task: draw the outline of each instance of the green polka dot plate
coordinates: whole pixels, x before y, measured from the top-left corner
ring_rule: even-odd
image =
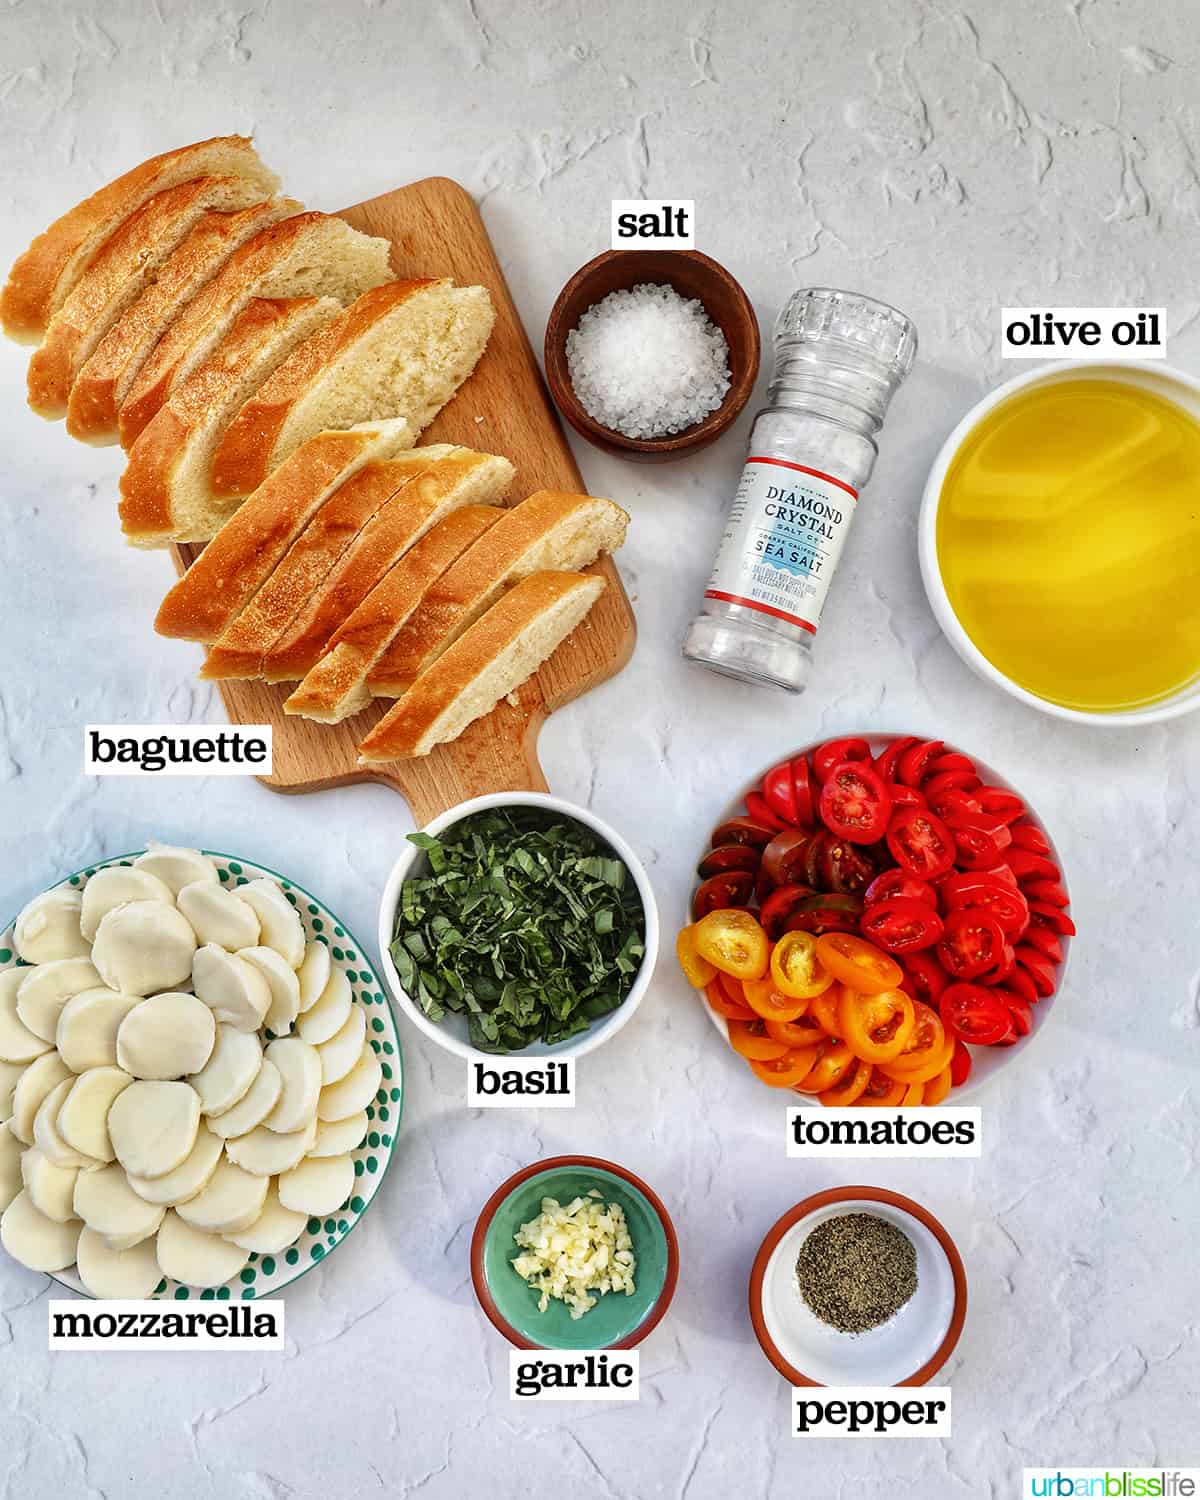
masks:
[[[381,1089],[368,1107],[368,1132],[353,1154],[355,1179],[351,1196],[334,1214],[322,1219],[310,1218],[296,1243],[277,1255],[252,1254],[246,1267],[226,1285],[201,1291],[165,1278],[153,1295],[164,1300],[248,1301],[276,1295],[336,1251],[358,1224],[378,1192],[392,1156],[403,1106],[403,1067],[398,1033],[384,987],[361,944],[344,923],[307,890],[270,868],[241,857],[204,850],[217,867],[221,885],[230,889],[262,876],[276,880],[301,918],[307,938],[327,945],[333,967],[341,970],[350,984],[354,1002],[366,1011],[366,1036],[382,1067]],[[79,890],[101,868],[131,864],[141,850],[93,863],[57,884]],[[15,916],[0,933],[0,971],[20,965],[13,940]],[[89,1295],[73,1268],[55,1274],[53,1279],[83,1295]]]

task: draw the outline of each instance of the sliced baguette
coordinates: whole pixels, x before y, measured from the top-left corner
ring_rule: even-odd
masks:
[[[48,325],[44,341],[31,358],[27,374],[28,403],[35,412],[51,421],[64,417],[76,375],[110,327],[132,303],[204,213],[210,211],[234,212],[264,201],[260,188],[248,179],[235,177],[202,177],[158,193],[139,208],[102,247]]]
[[[505,513],[502,509],[487,505],[471,505],[451,513],[401,557],[336,631],[325,654],[314,664],[284,705],[285,713],[336,724],[367,706],[371,700],[365,681],[372,660],[422,599],[427,590],[454,560]]]
[[[66,424],[69,435],[92,445],[109,445],[118,442],[118,412],[141,368],[171,322],[242,244],[270,225],[302,211],[302,204],[290,198],[275,198],[232,213],[212,212],[203,217],[133,304],[101,340],[76,377],[68,402]]]
[[[253,389],[275,369],[296,346],[339,313],[341,305],[333,298],[301,298],[293,299],[255,299],[247,304],[215,351],[174,392],[133,444],[121,482],[120,516],[127,541],[140,547],[160,547],[174,541],[209,540],[231,514],[228,505],[216,505],[207,484],[211,455],[227,423]]]
[[[477,506],[501,501],[510,487],[514,468],[506,459],[458,448],[392,499],[371,521],[330,574],[321,589],[279,637],[262,661],[262,677],[273,683],[300,679],[318,660],[332,636],[390,568],[432,527],[443,527],[452,512],[465,505]],[[484,527],[468,539],[473,542]]]
[[[39,343],[47,326],[103,244],[131,214],[155,194],[200,176],[239,176],[255,183],[267,197],[278,188],[278,178],[259,160],[248,137],[229,136],[203,141],[153,157],[85,199],[38,236],[13,266],[0,298],[0,321],[7,336],[21,343]]]
[[[275,471],[226,523],[166,597],[159,609],[154,628],[162,635],[213,643],[253,598],[287,550],[331,493],[365,464],[411,446],[412,435],[404,418],[316,435]]]
[[[244,612],[232,621],[209,652],[201,676],[207,680],[258,677],[264,656],[298,613],[318,595],[328,575],[373,517],[423,472],[455,451],[452,445],[437,445],[412,451],[390,460],[366,465],[342,485],[324,503]]]
[[[119,431],[122,444],[128,448],[174,389],[212,351],[246,303],[254,297],[333,296],[345,304],[365,290],[390,278],[388,240],[365,236],[339,218],[308,211],[266,228],[235,252],[211,283],[187,304],[146,361],[119,411]]]
[[[490,712],[502,698],[519,687],[554,651],[586,615],[606,586],[603,576],[553,570],[531,574],[506,593],[451,646],[380,721],[360,745],[360,765],[427,755],[438,745],[455,739],[475,720]]]
[[[603,552],[615,551],[623,542],[629,516],[611,500],[558,491],[538,491],[513,509],[430,589],[420,607],[397,634],[370,672],[369,687],[374,696],[400,697],[456,638],[489,608],[507,588],[532,573],[553,569],[577,569],[588,566]]]
[[[299,350],[253,396],[231,424],[213,461],[212,482],[216,493],[234,497],[247,494],[296,447],[315,432],[391,415],[405,416],[417,433],[424,429],[473,370],[495,322],[490,297],[483,287],[456,288],[447,280],[406,280],[387,283],[364,292],[333,324]]]

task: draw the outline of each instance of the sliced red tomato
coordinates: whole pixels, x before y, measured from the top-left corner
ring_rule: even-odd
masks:
[[[1014,847],[1007,852],[1006,860],[1019,882],[1034,881],[1057,881],[1061,879],[1061,873],[1058,866],[1052,861],[1041,855],[1028,850]]]
[[[876,875],[876,865],[863,846],[843,839],[828,839],[822,846],[821,864],[828,877],[827,883],[832,892],[857,894],[864,891]]]
[[[827,888],[829,872],[824,853],[833,836],[825,828],[819,828],[808,835],[808,843],[805,851],[802,878],[819,890]]]
[[[968,870],[986,869],[1007,857],[1005,853],[1011,843],[1011,835],[1006,825],[998,820],[981,815],[956,815],[948,820],[957,850],[955,861],[961,868]]]
[[[790,761],[793,784],[793,791],[799,820],[803,826],[810,827],[816,822],[815,791],[807,757],[801,754]]]
[[[830,767],[821,790],[818,809],[822,821],[838,837],[860,844],[874,843],[882,838],[887,828],[892,806],[890,793],[886,785],[869,763],[869,758],[865,761],[843,760]]]
[[[1029,974],[1033,982],[1038,998],[1046,998],[1054,993],[1057,986],[1057,979],[1054,965],[1039,950],[1023,943],[1016,948],[1017,969],[1014,974],[1023,968]]]
[[[949,909],[975,908],[984,910],[998,922],[1006,935],[1016,935],[1025,930],[1029,916],[1027,905],[1019,890],[989,873],[970,873],[950,875],[938,887],[941,899]]]
[[[918,743],[917,738],[909,735],[892,739],[875,759],[874,764],[879,775],[886,781],[893,782],[897,780],[897,764],[900,757],[910,748]]]
[[[748,902],[754,887],[754,880],[750,873],[745,871],[732,871],[708,878],[699,886],[693,898],[693,912],[698,921],[714,911],[729,908],[743,908]]]
[[[925,902],[937,910],[938,898],[931,884],[907,874],[902,868],[892,868],[875,877],[864,893],[864,906],[871,906],[894,895]]]
[[[1000,988],[992,992],[1002,999],[1008,1009],[1018,1036],[1027,1035],[1033,1027],[1033,1011],[1031,1005],[1024,999],[1013,991]]]
[[[872,760],[870,749],[867,740],[857,737],[830,740],[819,746],[813,755],[813,766],[817,780],[823,784],[829,779],[835,767],[848,761],[871,764]]]
[[[892,798],[893,811],[902,807],[924,808],[928,806],[928,801],[924,794],[916,788],[912,788],[897,782],[888,782]]]
[[[1040,901],[1030,901],[1029,906],[1031,923],[1047,927],[1064,936],[1074,936],[1077,930],[1073,921],[1067,913],[1059,907]]]
[[[986,814],[1006,824],[1010,824],[1025,816],[1026,810],[1022,799],[1014,793],[999,788],[984,786],[976,794]]]
[[[737,844],[760,849],[766,846],[776,830],[773,824],[753,816],[739,816],[726,820],[714,830],[710,843],[714,847]]]
[[[1026,943],[1040,952],[1053,964],[1058,965],[1063,961],[1063,949],[1058,935],[1048,926],[1032,924],[1024,935]]]
[[[1011,829],[1013,843],[1016,848],[1027,850],[1032,853],[1048,857],[1051,852],[1049,841],[1039,828],[1029,822],[1017,822]]]
[[[761,903],[759,919],[768,936],[773,942],[778,940],[785,930],[787,922],[802,902],[814,894],[812,887],[802,883],[788,883],[774,888]]]
[[[1068,894],[1060,881],[1043,881],[1035,880],[1023,885],[1024,894],[1031,903],[1038,902],[1065,909],[1070,903]]]
[[[766,901],[774,887],[774,883],[761,865],[754,878],[754,892],[760,906]]]
[[[732,870],[742,870],[756,872],[761,862],[761,851],[747,844],[726,844],[710,849],[702,858],[698,866],[698,874],[705,878]]]
[[[985,817],[978,801],[967,792],[960,789],[948,788],[935,795],[930,793],[928,797],[929,804],[933,811],[953,828],[957,819],[970,820]]]
[[[857,933],[863,909],[861,897],[849,894],[830,894],[811,897],[799,903],[794,915],[787,921],[787,931],[802,931],[818,934],[833,931]]]
[[[762,865],[765,875],[777,886],[804,881],[808,846],[813,835],[805,830],[793,827],[776,834],[762,851]]]
[[[896,861],[907,873],[929,881],[950,870],[955,861],[955,840],[946,824],[934,814],[923,809],[907,807],[894,812],[887,829],[886,838],[888,847]]]
[[[705,994],[708,1004],[717,1014],[730,1021],[736,1020],[749,1021],[755,1019],[755,1013],[749,1006],[732,1000],[718,978],[705,986]]]
[[[1005,941],[1003,945],[1001,956],[996,965],[978,977],[980,983],[991,986],[1005,983],[1010,977],[1015,967],[1015,949],[1012,943]]]
[[[933,760],[939,758],[945,748],[942,741],[923,741],[905,750],[898,760],[898,779],[906,785],[919,788]]]
[[[935,1008],[940,996],[950,981],[933,953],[927,950],[905,953],[902,960],[907,982],[906,986],[913,997]]]
[[[766,1061],[748,1060],[753,1071],[760,1080],[772,1087],[793,1088],[811,1071],[817,1058],[819,1048],[788,1049],[779,1057]]]
[[[938,958],[949,975],[961,980],[974,979],[997,967],[1003,957],[1005,938],[999,923],[986,912],[973,908],[950,911],[946,916],[944,934],[938,945]]]
[[[1018,964],[1009,977],[1006,987],[1014,991],[1024,1000],[1031,1005],[1037,1004],[1041,997],[1030,973]]]
[[[932,777],[939,774],[960,773],[975,774],[975,767],[973,761],[968,757],[958,752],[947,751],[930,762],[925,775]]]
[[[968,1049],[960,1040],[956,1039],[954,1051],[950,1065],[951,1081],[954,1087],[960,1087],[969,1076],[972,1068],[972,1056]]]
[[[1014,890],[1020,890],[1015,876],[1007,863],[1002,861],[989,868],[972,873],[983,875],[989,875]]]
[[[944,1026],[956,1039],[976,1045],[994,1045],[1000,1043],[1012,1027],[1012,1021],[1006,1005],[993,991],[967,983],[949,985],[939,1001],[939,1013]]]
[[[980,779],[973,771],[959,770],[939,772],[926,778],[921,789],[927,800],[933,804],[947,792],[957,792],[967,795],[981,785]],[[977,812],[983,810],[976,799],[971,799]]]
[[[770,807],[760,792],[751,790],[745,798],[748,816],[746,821],[755,823],[768,832],[766,843],[772,833],[780,831],[788,825]],[[722,829],[729,828],[727,823]]]
[[[789,1050],[786,1044],[776,1041],[767,1034],[764,1021],[756,1016],[752,1021],[730,1020],[727,1027],[731,1047],[741,1056],[758,1061],[771,1061],[783,1057]]]
[[[866,908],[860,921],[860,931],[865,938],[891,953],[908,954],[934,946],[942,936],[943,923],[935,908],[925,901],[895,895]]]
[[[796,805],[790,762],[784,762],[770,769],[764,776],[762,784],[762,793],[768,805],[775,814],[789,825],[797,826],[800,822]]]

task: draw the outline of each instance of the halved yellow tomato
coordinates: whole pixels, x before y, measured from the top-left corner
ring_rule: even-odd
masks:
[[[844,1107],[855,1103],[868,1085],[873,1069],[870,1063],[859,1060],[852,1069],[843,1074],[838,1083],[818,1096],[820,1103],[827,1107]]]
[[[916,1106],[922,1104],[925,1085],[922,1083],[908,1084],[901,1102],[902,1106]]]
[[[858,1107],[894,1107],[900,1104],[906,1091],[906,1085],[890,1078],[877,1066],[873,1066],[870,1078],[864,1089],[853,1103]]]
[[[810,1001],[808,1014],[817,1021],[827,1035],[840,1039],[842,1038],[839,1019],[839,1008],[841,996],[843,992],[841,984],[835,984],[828,990]]]
[[[949,1093],[952,1083],[950,1066],[948,1066],[923,1085],[924,1092],[922,1102],[925,1106],[933,1106],[941,1103]]]
[[[760,1080],[772,1087],[791,1088],[807,1075],[814,1065],[819,1048],[790,1048],[780,1057],[767,1061],[748,1060],[751,1068]]]
[[[766,933],[752,914],[740,908],[715,909],[693,925],[694,944],[699,955],[721,972],[743,980],[761,978],[768,968],[769,944]]]
[[[903,978],[901,966],[886,953],[854,934],[836,931],[822,934],[817,940],[817,955],[822,965],[846,986],[864,993],[875,993],[898,988]]]
[[[856,1061],[853,1054],[845,1044],[836,1038],[829,1037],[820,1046],[811,1070],[795,1087],[799,1092],[816,1095],[835,1087],[847,1072],[851,1071]]]
[[[676,942],[676,953],[681,968],[689,983],[697,989],[704,989],[716,976],[717,970],[711,963],[700,955],[695,946],[694,927],[690,925],[680,930]]]
[[[817,954],[819,940],[812,934],[802,931],[784,933],[771,952],[770,961],[771,973],[777,986],[784,994],[798,998],[810,998],[823,994],[833,983],[834,976],[826,970],[819,960]]]
[[[858,1057],[871,1063],[891,1062],[900,1056],[916,1025],[914,1002],[906,992],[896,989],[883,991],[875,994],[864,994],[843,986],[839,1008],[839,1034]]]
[[[950,1065],[954,1050],[954,1037],[945,1035],[932,1053],[927,1055],[919,1064],[903,1065],[906,1053],[894,1063],[878,1065],[891,1077],[905,1084],[926,1083],[933,1079]]]
[[[825,1039],[827,1035],[815,1017],[807,1013],[790,1021],[772,1020],[767,1021],[767,1029],[768,1035],[793,1047],[814,1047]]]
[[[797,998],[784,994],[777,986],[772,975],[768,973],[763,979],[744,981],[742,987],[746,1002],[757,1014],[767,1020],[791,1021],[807,1012],[810,1002],[807,997]]]
[[[747,1021],[755,1019],[755,1012],[748,1006],[730,999],[725,990],[724,986],[719,978],[713,980],[705,989],[705,996],[710,1007],[719,1015],[728,1020],[739,1020]]]
[[[786,1044],[776,1041],[767,1034],[764,1021],[757,1017],[752,1021],[730,1020],[728,1026],[730,1045],[740,1056],[759,1061],[772,1061],[782,1056],[790,1050]]]

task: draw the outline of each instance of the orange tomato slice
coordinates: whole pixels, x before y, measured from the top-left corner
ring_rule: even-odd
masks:
[[[889,990],[869,995],[843,987],[839,1007],[838,1034],[845,1040],[857,1057],[871,1063],[892,1062],[900,1056],[915,1028],[916,1018],[913,999],[903,990]]]
[[[835,1087],[845,1074],[852,1069],[856,1061],[850,1049],[842,1042],[834,1038],[828,1038],[820,1047],[811,1070],[795,1087],[799,1092],[816,1095]]]
[[[840,1002],[843,991],[841,985],[834,985],[830,989],[814,998],[809,1004],[808,1014],[815,1019],[827,1035],[835,1038],[842,1039],[839,1016]]]
[[[949,1065],[923,1085],[924,1092],[922,1102],[925,1106],[934,1106],[940,1104],[947,1096],[951,1087],[951,1071]]]
[[[769,943],[766,933],[752,914],[736,907],[713,910],[695,923],[693,929],[696,952],[718,970],[739,979],[760,979],[768,969]]]
[[[859,1060],[852,1069],[843,1074],[838,1083],[818,1096],[820,1104],[827,1107],[844,1107],[855,1103],[868,1085],[873,1069],[870,1063]]]
[[[694,926],[686,926],[678,933],[676,943],[676,954],[681,968],[687,980],[694,988],[703,989],[716,977],[717,971],[715,967],[700,955],[695,946]]]
[[[732,1001],[726,993],[720,980],[715,980],[705,987],[705,994],[708,1004],[717,1014],[730,1021],[736,1020],[749,1021],[755,1019],[755,1013],[748,1006]]]
[[[759,1061],[772,1061],[782,1057],[790,1050],[786,1044],[774,1040],[767,1034],[764,1021],[757,1017],[751,1021],[729,1020],[728,1027],[730,1044],[735,1052],[748,1059]]]
[[[922,1104],[925,1086],[923,1083],[914,1083],[907,1086],[901,1102],[902,1106],[916,1106]]]
[[[818,1021],[812,1015],[806,1014],[791,1021],[771,1020],[767,1022],[768,1035],[793,1047],[814,1047],[826,1038],[826,1034]]]
[[[784,994],[799,998],[810,998],[820,995],[832,985],[834,977],[822,964],[818,957],[818,939],[807,931],[785,932],[776,944],[770,956],[771,974],[777,986]]]
[[[874,1066],[868,1083],[854,1102],[859,1107],[894,1107],[900,1104],[906,1091],[906,1084],[889,1078],[879,1067]]]
[[[760,1081],[777,1088],[792,1088],[809,1073],[817,1057],[818,1047],[789,1049],[781,1057],[768,1061],[759,1061],[748,1059],[750,1066]]]
[[[954,1037],[946,1035],[933,1053],[926,1056],[924,1061],[918,1064],[901,1066],[904,1055],[896,1063],[879,1065],[884,1072],[894,1079],[905,1084],[922,1083],[929,1082],[950,1065],[954,1050]]]
[[[778,989],[772,976],[768,974],[764,979],[743,981],[742,987],[746,1002],[756,1014],[769,1021],[789,1021],[797,1019],[806,1012],[810,1003],[807,998],[792,998]]]
[[[869,994],[898,988],[904,976],[900,965],[886,953],[854,934],[836,931],[823,934],[816,939],[817,956],[825,969],[850,988]]]

